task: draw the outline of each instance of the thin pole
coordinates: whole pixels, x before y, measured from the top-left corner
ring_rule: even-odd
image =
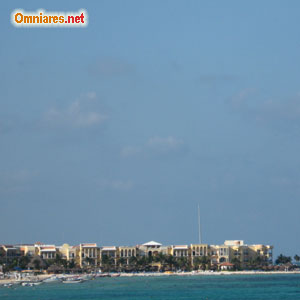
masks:
[[[199,244],[202,244],[201,236],[201,232],[200,217],[200,207],[198,203],[198,228],[199,240]]]

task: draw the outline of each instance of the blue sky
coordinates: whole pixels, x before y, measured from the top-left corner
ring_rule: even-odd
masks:
[[[54,1],[42,3],[38,1],[1,3],[0,16],[0,92],[0,236],[2,242],[12,243],[29,242],[62,243],[97,242],[101,245],[136,244],[152,240],[168,244],[197,242],[197,204],[200,203],[203,240],[208,243],[221,243],[226,239],[243,239],[248,243],[266,243],[275,245],[276,251],[291,255],[299,253],[300,171],[300,141],[299,137],[300,121],[300,27],[299,17],[300,5],[298,1],[91,1]],[[83,7],[89,13],[89,26],[85,28],[14,28],[10,22],[10,12],[17,8],[32,11],[42,8],[48,11],[76,11]]]

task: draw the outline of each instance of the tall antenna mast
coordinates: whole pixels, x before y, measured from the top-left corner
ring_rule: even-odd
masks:
[[[200,216],[200,207],[198,203],[198,228],[199,240],[199,244],[202,244],[201,235],[201,231]]]

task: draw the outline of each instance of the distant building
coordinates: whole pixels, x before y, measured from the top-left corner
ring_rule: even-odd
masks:
[[[39,256],[43,259],[46,260],[50,259],[54,259],[56,258],[57,250],[55,245],[50,245],[36,244],[35,247],[35,254]]]
[[[100,253],[99,248],[98,248],[96,243],[85,243],[79,245],[79,263],[80,267],[94,265],[95,267],[99,263],[100,257]]]
[[[0,247],[0,251],[6,262],[10,262],[16,258],[20,257],[22,254],[19,248],[13,245],[9,245],[5,244],[7,245],[1,245]]]
[[[96,243],[82,243],[77,246],[72,246],[68,244],[63,244],[62,246],[48,245],[40,243],[33,244],[11,245],[0,245],[0,255],[8,262],[21,256],[38,256],[43,260],[48,260],[55,259],[57,255],[68,262],[73,261],[79,268],[94,267],[100,267],[106,264],[111,264],[117,267],[124,264],[129,265],[132,258],[162,256],[160,257],[172,255],[177,261],[184,257],[193,268],[197,264],[200,268],[199,259],[203,258],[205,265],[209,260],[209,264],[219,269],[228,270],[237,263],[243,268],[249,266],[254,263],[264,265],[272,264],[273,260],[273,246],[260,244],[249,245],[245,244],[243,240],[226,240],[223,244],[219,245],[199,244],[164,246],[160,243],[152,241],[136,246],[106,246],[98,247]],[[154,260],[152,266],[156,265],[161,268],[162,264]]]

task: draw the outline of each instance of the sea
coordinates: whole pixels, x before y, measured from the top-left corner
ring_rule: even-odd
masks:
[[[0,299],[3,300],[53,300],[57,299],[104,300],[112,299],[123,300],[161,300],[194,299],[201,300],[224,299],[273,299],[287,299],[300,300],[300,274],[276,274],[274,275],[230,275],[208,276],[171,276],[149,277],[131,277],[101,278],[77,284],[47,283],[33,287],[27,287],[19,286],[12,288],[0,287]]]

